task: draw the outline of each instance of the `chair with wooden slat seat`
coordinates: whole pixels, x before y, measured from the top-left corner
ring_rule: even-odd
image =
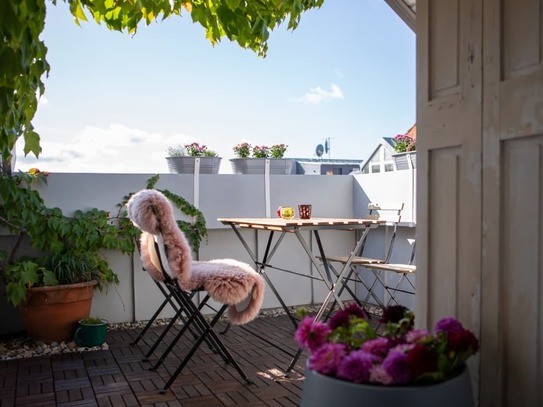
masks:
[[[374,282],[371,287],[372,291],[377,283],[378,283],[382,286],[389,297],[384,306],[393,305],[401,305],[396,296],[398,292],[413,295],[415,295],[415,286],[408,276],[415,275],[417,266],[414,263],[415,258],[416,242],[413,238],[411,253],[408,263],[391,263],[369,264],[363,266],[372,273],[374,277]],[[383,274],[386,272],[395,273],[401,276],[393,287],[389,285]],[[407,289],[402,288],[402,284],[404,282],[408,285]],[[369,298],[369,293],[366,299],[366,302]]]
[[[404,208],[404,202],[379,203],[371,202],[368,205],[368,214],[364,217],[372,219],[384,220],[385,222],[377,228],[372,230],[367,234],[358,254],[352,258],[349,271],[345,278],[345,282],[352,280],[359,282],[367,289],[369,294],[380,307],[384,307],[384,305],[366,282],[362,279],[358,278],[357,271],[359,267],[368,265],[381,264],[388,262],[392,254],[397,232],[397,228],[401,220],[402,212]],[[382,258],[365,256],[364,253],[368,237],[376,234],[378,230],[385,229],[385,251]],[[343,266],[350,260],[348,255],[331,255],[326,257],[326,261],[335,273],[334,263],[338,263]],[[349,291],[354,300],[358,302],[360,306],[366,306],[369,298],[364,302],[360,302],[347,284],[343,284],[338,293],[340,296],[345,288]],[[336,305],[334,302],[328,313],[331,313]]]

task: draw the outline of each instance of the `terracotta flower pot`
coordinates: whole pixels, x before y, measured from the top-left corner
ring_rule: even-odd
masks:
[[[90,315],[94,287],[98,283],[95,281],[82,283],[56,286],[34,287],[28,290],[27,300],[21,304],[21,312],[29,337],[48,343],[54,342],[69,341],[73,339],[75,329],[79,320]]]

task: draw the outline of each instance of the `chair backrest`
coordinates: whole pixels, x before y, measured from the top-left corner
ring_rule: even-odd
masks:
[[[134,224],[142,230],[141,241],[141,250],[142,260],[147,270],[156,280],[163,281],[165,275],[177,280],[183,288],[188,286],[191,278],[192,250],[184,234],[179,228],[175,219],[171,202],[160,192],[155,190],[142,190],[132,196],[128,203],[128,215]]]
[[[370,202],[368,205],[368,218],[372,219],[385,221],[383,226],[391,228],[387,242],[386,241],[384,262],[388,262],[392,253],[393,248],[396,237],[397,228],[401,220],[402,212],[404,208],[404,202],[396,202],[382,203]],[[363,253],[365,242],[363,243],[360,253]]]
[[[149,260],[154,267],[163,274],[165,281],[174,277],[172,273],[168,259],[167,252],[163,239],[160,235],[152,235],[152,238],[147,239],[147,248],[149,255]],[[146,271],[150,268],[147,264]]]

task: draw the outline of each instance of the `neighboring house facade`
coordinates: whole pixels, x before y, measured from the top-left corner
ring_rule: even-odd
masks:
[[[365,174],[376,173],[388,172],[395,171],[396,169],[393,158],[394,150],[392,138],[383,138],[381,143],[378,146],[372,153],[368,159],[362,167],[361,172]]]
[[[398,166],[395,157],[394,142],[392,137],[384,137],[381,142],[371,154],[368,159],[362,167],[361,172],[365,174],[389,172],[405,168],[403,166]],[[413,125],[405,134],[415,139],[416,141],[416,125]]]

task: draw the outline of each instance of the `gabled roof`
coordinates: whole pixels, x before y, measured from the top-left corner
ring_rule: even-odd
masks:
[[[406,133],[406,134],[414,139],[416,139],[417,133],[416,122]]]
[[[365,160],[362,169],[368,165],[373,157],[378,151],[382,147],[384,148],[392,154],[396,153],[395,152],[394,147],[394,140],[393,142],[394,137],[383,137],[381,143],[377,145],[370,155],[369,155],[367,160]],[[416,123],[414,123],[405,134],[416,139]]]

